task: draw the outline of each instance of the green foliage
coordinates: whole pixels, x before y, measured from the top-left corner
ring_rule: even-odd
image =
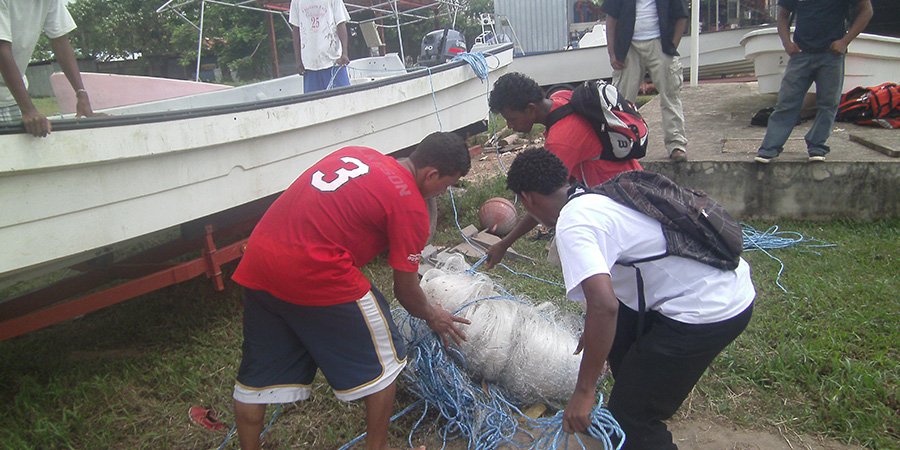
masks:
[[[268,32],[269,26],[267,13],[215,4],[207,4],[204,14],[204,37],[202,51],[204,57],[213,58],[228,71],[236,72],[240,79],[258,79],[271,77],[270,63],[272,55]],[[191,48],[189,52],[181,53],[181,61],[185,64],[193,64],[196,60],[198,34],[196,29],[182,20],[174,30],[174,40],[180,47]],[[292,52],[291,33],[280,17],[274,17],[274,28],[276,36],[276,46],[280,52]],[[196,23],[199,23],[200,7],[184,10],[185,15]]]
[[[69,9],[78,25],[77,29],[69,35],[74,45],[83,56],[89,56],[101,61],[117,58],[129,58],[137,54],[148,56],[171,56],[180,54],[187,50],[173,45],[173,30],[178,26],[176,17],[158,14],[156,10],[159,4],[142,0],[80,0],[69,4]]]
[[[141,56],[151,65],[158,64],[165,58],[179,58],[183,65],[192,65],[196,62],[198,45],[198,31],[188,20],[198,25],[200,21],[200,2],[186,4],[182,10],[183,18],[171,12],[156,13],[161,3],[138,0],[80,0],[70,4],[69,8],[79,27],[70,36],[77,53],[82,56],[93,57],[100,61]],[[268,41],[268,21],[266,13],[212,3],[208,3],[204,11],[202,55],[204,60],[217,61],[227,74],[229,70],[234,71],[243,79],[270,77],[271,48]],[[276,44],[280,51],[289,52],[291,47],[290,31],[279,17],[275,19]]]
[[[40,113],[46,116],[50,116],[59,113],[59,109],[57,101],[55,97],[33,97],[32,100],[33,103]]]
[[[830,436],[873,448],[892,448],[900,437],[896,412],[900,400],[897,389],[900,378],[900,334],[897,329],[897,313],[900,309],[900,277],[895,269],[900,253],[900,221],[890,220],[876,223],[835,222],[827,225],[803,222],[778,223],[781,227],[838,244],[836,248],[822,249],[818,253],[793,249],[775,252],[787,266],[781,281],[789,291],[785,294],[773,284],[779,265],[760,252],[750,252],[745,256],[751,264],[758,295],[751,325],[741,338],[718,358],[701,390],[704,394],[715,398],[732,397],[728,402],[716,402],[717,411],[745,424],[789,424],[799,430],[823,432]]]

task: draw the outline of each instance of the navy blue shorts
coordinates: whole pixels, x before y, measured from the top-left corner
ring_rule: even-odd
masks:
[[[331,68],[318,70],[306,70],[303,76],[304,88],[304,93],[333,89],[350,85],[347,66],[335,66]]]
[[[244,289],[244,305],[242,358],[233,397],[243,403],[259,404],[288,403],[308,398],[316,371],[320,369],[339,400],[352,401],[378,392],[392,384],[406,364],[406,348],[392,319],[389,306],[383,296],[374,287],[358,301],[328,306],[303,306],[280,300],[263,291]]]

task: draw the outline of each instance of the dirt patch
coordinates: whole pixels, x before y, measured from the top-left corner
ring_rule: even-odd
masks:
[[[706,419],[677,419],[669,422],[669,428],[673,435],[674,441],[680,450],[863,450],[863,447],[850,446],[834,441],[807,435],[800,435],[788,430],[763,430],[745,429],[722,421]],[[432,435],[416,445],[424,445],[428,448],[442,448],[442,439]],[[583,436],[582,440],[587,450],[602,450],[603,446],[600,442]],[[449,442],[445,448],[449,450],[459,450],[467,448],[463,441],[458,440]],[[582,448],[574,438],[569,438],[569,448]]]
[[[523,140],[516,145],[499,149],[495,147],[490,147],[484,148],[472,156],[472,165],[470,170],[465,179],[477,184],[498,175],[505,174],[515,158],[521,151],[532,146],[541,145],[544,139],[538,138],[531,141]]]
[[[863,447],[850,446],[834,441],[807,435],[801,435],[788,430],[762,430],[744,429],[731,424],[705,419],[683,419],[670,422],[669,428],[673,435],[675,442],[681,450],[796,450],[800,449],[845,450],[857,450]]]

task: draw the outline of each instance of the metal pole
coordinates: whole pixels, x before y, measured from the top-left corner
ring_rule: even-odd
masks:
[[[197,58],[195,76],[195,81],[199,81],[199,76],[201,60],[201,54],[203,39],[204,16],[205,10],[205,0],[201,0],[201,5],[199,31],[198,43]]]
[[[405,67],[406,63],[404,49],[401,30],[401,26],[399,10],[397,4],[397,0],[391,0],[391,6],[393,10],[395,17],[397,27],[397,31],[399,43],[400,57]]]
[[[693,0],[691,10],[691,59],[690,76],[691,86],[698,86],[699,60],[699,40],[700,28],[699,24],[700,20],[699,16],[700,8],[699,4],[701,0]]]
[[[720,5],[719,0],[716,0],[715,17],[715,30],[719,30],[720,12]]]
[[[268,14],[269,33],[271,52],[272,50],[272,62],[274,78],[280,78],[279,61],[278,49],[277,48],[275,36],[274,22],[272,14]]]

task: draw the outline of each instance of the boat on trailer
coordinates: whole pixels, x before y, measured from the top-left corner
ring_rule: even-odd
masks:
[[[0,125],[0,243],[5,248],[0,259],[0,286],[97,257],[112,246],[271,197],[284,189],[305,169],[334,150],[347,145],[369,146],[387,154],[411,147],[431,132],[459,130],[488,118],[487,95],[493,81],[508,69],[513,53],[511,43],[485,49],[486,70],[477,70],[463,59],[333,90],[297,95],[254,95],[252,86],[201,94],[200,106],[184,109],[172,108],[173,102],[192,102],[188,97],[110,109],[107,116],[53,121],[53,132],[43,139],[30,136],[21,125]],[[0,340],[55,322],[48,317],[38,318],[23,300],[10,310],[0,297]],[[69,317],[91,311],[101,301],[67,313]],[[203,266],[200,272],[216,272],[220,260],[214,267]],[[11,326],[24,312],[32,318]],[[204,253],[209,260],[216,251],[214,246]],[[239,257],[239,248],[234,249],[231,259]],[[233,97],[242,90],[248,97]]]

